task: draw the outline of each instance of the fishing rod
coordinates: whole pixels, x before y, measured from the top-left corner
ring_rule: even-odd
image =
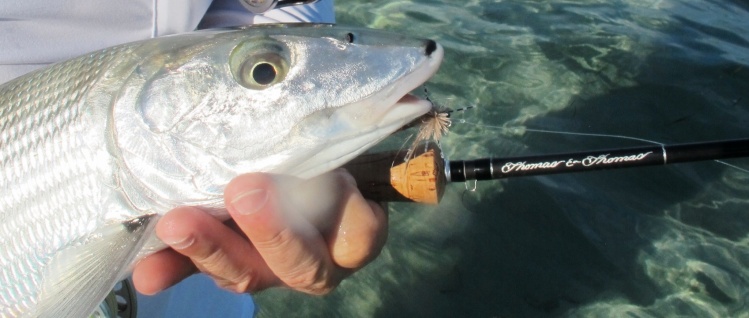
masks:
[[[344,166],[354,177],[362,194],[367,198],[379,201],[401,201],[438,204],[444,192],[445,185],[450,182],[459,182],[500,179],[515,177],[544,175],[673,164],[688,162],[745,157],[749,157],[749,138],[696,143],[669,145],[658,145],[639,147],[552,154],[511,157],[505,158],[486,158],[470,160],[449,160],[444,157],[438,145],[431,141],[418,146],[412,155],[405,150],[382,153],[366,154],[355,159]],[[411,159],[405,160],[410,155]]]

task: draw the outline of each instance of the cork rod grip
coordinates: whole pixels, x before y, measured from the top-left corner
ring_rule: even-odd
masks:
[[[417,146],[412,159],[407,161],[404,160],[407,154],[405,150],[382,153],[366,154],[356,158],[344,166],[356,179],[358,187],[365,198],[377,201],[390,201],[413,202],[429,204],[438,204],[444,192],[446,181],[444,170],[444,162],[439,147],[435,144],[430,142]]]

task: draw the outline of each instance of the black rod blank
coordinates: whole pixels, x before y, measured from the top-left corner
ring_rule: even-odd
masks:
[[[472,180],[486,180],[513,177],[542,175],[645,166],[709,160],[715,160],[742,157],[749,157],[749,139],[731,140],[673,145],[660,145],[630,148],[543,155],[503,158],[486,158],[474,160],[464,160],[446,161],[446,174],[448,181],[457,182]]]

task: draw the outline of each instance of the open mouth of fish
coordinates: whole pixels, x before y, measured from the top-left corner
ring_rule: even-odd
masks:
[[[297,167],[300,176],[313,176],[322,168],[328,170],[341,165],[357,156],[402,127],[428,112],[433,107],[431,102],[408,93],[421,85],[434,75],[440,66],[445,51],[439,44],[435,44],[434,49],[422,63],[411,72],[373,95],[339,109],[332,119],[336,121],[338,127],[347,127],[348,133],[340,134],[330,138],[329,145]],[[345,148],[349,151],[340,151]]]

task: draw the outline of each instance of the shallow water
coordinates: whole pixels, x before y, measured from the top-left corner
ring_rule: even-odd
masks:
[[[462,184],[450,185],[439,207],[391,203],[390,239],[380,258],[324,298],[307,297],[282,291],[266,292],[256,298],[262,313],[272,316],[297,315],[355,317],[359,316],[520,317],[583,316],[616,317],[684,316],[705,317],[749,316],[749,171],[749,159],[726,160],[744,171],[714,162],[482,182],[471,192]],[[338,23],[393,30],[438,40],[447,50],[442,69],[427,86],[432,99],[453,108],[475,105],[473,109],[456,114],[452,132],[442,142],[444,154],[453,159],[550,153],[643,145],[648,143],[630,139],[544,132],[617,135],[666,143],[678,143],[749,137],[749,7],[741,1],[447,1],[337,1]]]

